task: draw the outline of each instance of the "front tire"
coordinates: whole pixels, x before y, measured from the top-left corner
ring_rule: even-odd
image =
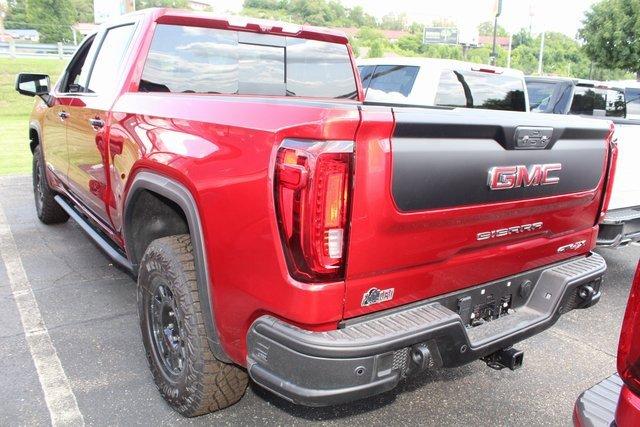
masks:
[[[156,386],[167,403],[178,412],[187,417],[197,416],[222,409],[236,403],[245,392],[248,382],[247,372],[237,366],[221,362],[215,358],[209,347],[198,291],[192,245],[189,235],[177,235],[154,240],[145,251],[140,265],[137,297],[141,331],[147,358]]]
[[[54,224],[68,221],[69,216],[60,205],[56,202],[54,198],[56,194],[49,186],[46,177],[44,159],[40,145],[37,145],[33,151],[32,172],[33,190],[35,199],[36,213],[41,222],[45,224]]]

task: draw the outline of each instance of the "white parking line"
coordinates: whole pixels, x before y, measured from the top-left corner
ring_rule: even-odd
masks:
[[[36,369],[50,415],[52,426],[84,426],[84,419],[80,411],[69,381],[63,369],[55,348],[45,325],[26,274],[12,233],[3,210],[0,205],[0,253],[6,269],[14,299],[17,305],[29,350]]]

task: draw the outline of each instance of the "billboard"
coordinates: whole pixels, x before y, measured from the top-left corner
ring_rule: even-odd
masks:
[[[454,27],[425,27],[423,35],[423,44],[458,44],[458,29]]]
[[[110,18],[118,16],[134,11],[135,7],[135,0],[93,0],[94,8],[94,21],[96,24],[100,24],[110,19]]]

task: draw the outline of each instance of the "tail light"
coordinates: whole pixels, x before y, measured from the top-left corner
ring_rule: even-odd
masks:
[[[608,148],[609,152],[607,170],[604,195],[602,205],[600,212],[600,220],[602,220],[608,209],[611,197],[617,163],[618,151],[617,143],[614,137],[614,132],[615,128],[613,124],[611,124],[609,133],[607,137]]]
[[[619,374],[628,387],[637,394],[640,394],[640,263],[639,261],[627,306],[622,328],[618,352],[617,366]]]
[[[342,279],[344,272],[345,246],[347,230],[353,143],[348,141],[321,141],[285,140],[277,153],[275,177],[275,197],[279,227],[287,260],[291,275],[298,280],[311,282]]]

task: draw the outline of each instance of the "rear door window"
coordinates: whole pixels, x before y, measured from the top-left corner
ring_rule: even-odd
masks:
[[[640,88],[627,88],[625,91],[626,107],[627,113],[627,117],[636,119],[640,118]]]
[[[481,108],[487,109],[519,111],[526,111],[526,104],[523,79],[513,76],[509,76],[493,73],[471,71],[445,70],[441,74],[434,105],[452,107]]]
[[[336,98],[357,98],[354,72],[346,45],[341,44],[279,36],[234,31],[161,24],[157,26],[140,83],[139,90],[145,92],[166,92],[294,96]]]
[[[600,88],[581,86],[577,86],[574,91],[574,95],[570,111],[570,114],[609,117],[625,117],[625,103],[623,91],[612,89]]]
[[[369,84],[370,80],[371,77],[375,69],[375,65],[367,65],[365,66],[358,66],[358,69],[362,83],[364,89],[366,90]]]
[[[539,82],[533,81],[526,83],[530,106],[531,110],[542,111],[546,111],[557,83],[549,82]]]
[[[377,65],[371,75],[366,94],[367,101],[381,102],[388,101],[390,102],[406,100],[409,97],[419,70],[419,66],[389,65]]]
[[[341,44],[287,37],[286,42],[286,83],[287,95],[296,96],[338,98],[357,98],[353,66],[346,45]]]

